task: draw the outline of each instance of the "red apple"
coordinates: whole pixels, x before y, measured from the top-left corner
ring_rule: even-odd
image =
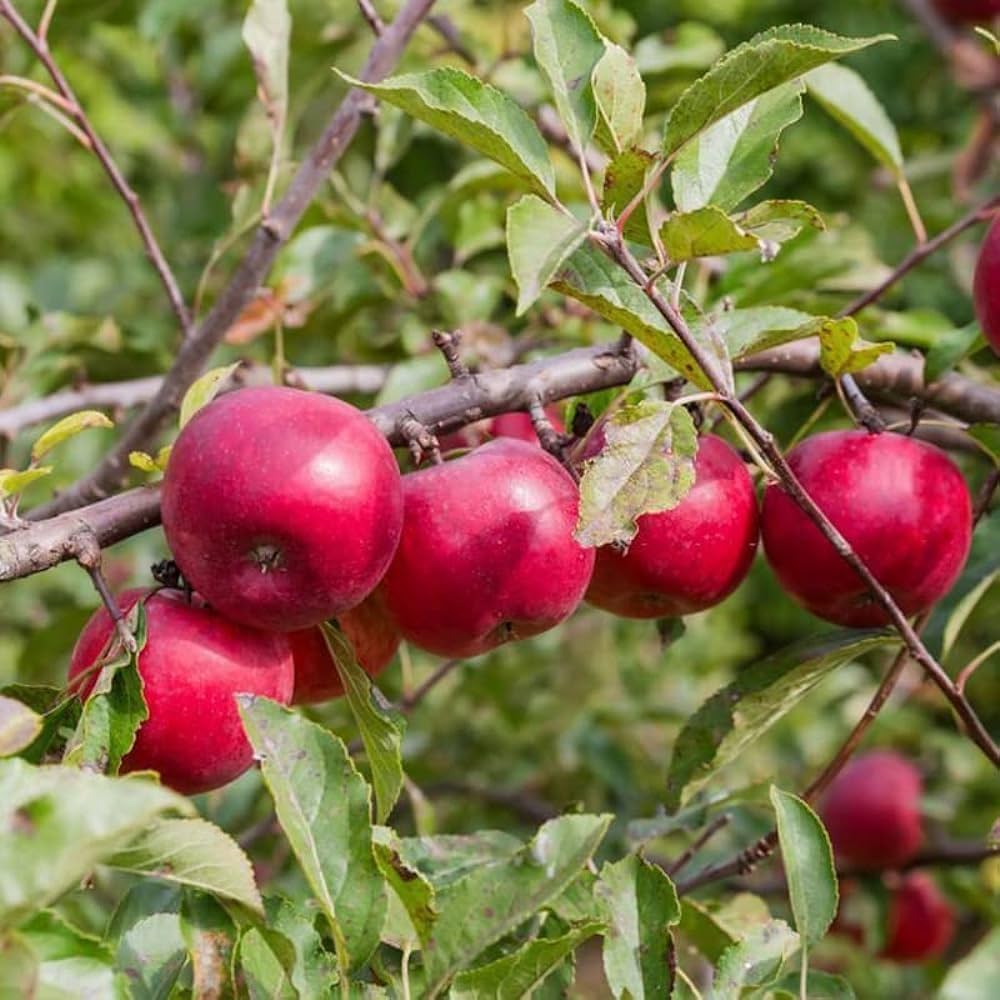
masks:
[[[988,230],[980,250],[974,277],[974,298],[976,314],[984,336],[996,354],[1000,355],[1000,214]]]
[[[522,410],[503,414],[465,426],[456,431],[440,436],[439,445],[443,452],[473,448],[492,438],[503,437],[514,438],[534,444],[539,443],[530,415]],[[544,411],[555,431],[564,434],[565,428],[557,407],[547,406]]]
[[[934,0],[935,5],[940,13],[949,20],[978,23],[986,25],[994,18],[1000,15],[1000,0]]]
[[[402,493],[399,473],[390,446],[360,411],[332,397],[281,387],[248,388],[217,399],[195,415],[176,440],[164,478],[161,515],[167,539],[185,579],[213,606],[236,622],[286,632],[315,625],[359,604],[375,588],[391,561],[402,525]]]
[[[359,664],[371,676],[376,676],[391,662],[400,643],[400,637],[388,616],[377,591],[357,607],[341,614],[338,621],[353,649]],[[292,704],[310,704],[319,703],[341,696],[344,691],[336,665],[319,626],[315,626],[308,629],[289,633],[295,668],[295,685]]]
[[[919,848],[923,838],[920,804],[922,781],[920,773],[910,761],[893,751],[874,751],[852,759],[831,783],[822,801],[820,813],[839,861],[875,870],[897,867],[912,858]]]
[[[917,963],[939,956],[946,950],[953,936],[955,920],[954,911],[931,877],[925,872],[915,872],[906,876],[899,888],[894,892],[890,900],[887,935],[882,957],[902,963]]]
[[[247,628],[230,622],[195,598],[190,602],[182,592],[170,590],[130,590],[117,599],[124,613],[146,594],[147,643],[137,659],[149,716],[139,729],[134,746],[122,762],[122,771],[154,770],[165,784],[186,795],[222,787],[250,768],[253,753],[243,729],[234,696],[238,693],[257,694],[287,704],[291,698],[294,680],[291,650],[286,636]],[[97,663],[114,629],[109,613],[102,607],[87,622],[73,650],[69,674],[71,682]],[[99,672],[96,668],[77,684],[82,697],[88,695]]]
[[[807,492],[848,541],[907,616],[927,609],[950,589],[966,561],[971,541],[972,522],[970,493],[959,470],[943,452],[927,443],[894,433],[873,434],[860,430],[823,432],[806,439],[788,454],[789,463]],[[814,614],[837,624],[858,627],[882,625],[890,620],[857,573],[840,556],[809,517],[778,484],[766,489],[762,513],[762,537],[767,558],[783,587]]]
[[[625,554],[610,545],[598,549],[593,576],[586,594],[587,602],[621,616],[636,618],[676,617],[696,612],[717,604],[737,588],[749,570],[758,542],[758,508],[752,480],[738,454],[722,439],[709,435],[701,440],[696,461],[696,483],[677,507],[663,512],[644,515],[638,521],[638,531]],[[584,455],[596,454],[601,448],[601,434],[592,435]]]
[[[381,587],[389,611],[404,638],[433,653],[453,657],[476,656],[504,642],[542,633],[570,615],[582,598],[593,569],[594,551],[579,545],[573,537],[579,498],[575,482],[554,458],[535,445],[501,437],[457,459],[404,477],[404,525],[400,546]]]

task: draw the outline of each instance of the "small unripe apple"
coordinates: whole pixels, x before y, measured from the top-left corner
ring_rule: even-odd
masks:
[[[984,336],[996,354],[1000,355],[1000,216],[998,216],[988,230],[980,250],[974,277],[974,299],[976,314]]]
[[[147,641],[137,660],[149,717],[139,728],[134,746],[122,761],[122,772],[152,770],[159,773],[163,783],[184,794],[194,794],[221,787],[249,769],[253,751],[244,731],[234,696],[238,693],[257,694],[287,705],[292,695],[294,679],[291,647],[284,635],[247,628],[228,621],[195,597],[172,590],[130,590],[116,600],[125,614],[146,594],[144,607],[147,623]],[[76,685],[82,697],[87,697],[100,670],[94,669],[115,628],[106,609],[102,607],[87,622],[73,650],[69,674],[70,681],[89,671]]]
[[[788,454],[788,461],[802,485],[908,617],[926,609],[948,591],[964,566],[971,542],[972,522],[970,493],[959,470],[946,454],[933,445],[894,433],[871,434],[862,430],[824,432],[805,439]],[[785,590],[817,616],[842,625],[861,627],[883,625],[890,620],[858,574],[839,555],[810,518],[777,483],[766,490],[762,511],[762,537],[767,559]]]
[[[580,546],[573,537],[580,499],[575,482],[553,457],[531,443],[500,437],[455,460],[404,476],[404,525],[399,547],[381,588],[388,609],[404,638],[431,652],[450,657],[473,657],[509,640],[536,635],[560,623],[579,605],[591,576],[594,550]]]
[[[676,508],[642,516],[637,523],[639,530],[624,554],[609,544],[597,550],[594,573],[585,598],[590,603],[621,616],[636,618],[676,617],[703,610],[720,602],[738,586],[749,570],[758,542],[758,508],[752,480],[740,456],[723,439],[710,435],[701,439],[695,465],[696,483]],[[600,450],[600,434],[597,443],[585,449],[584,458]]]
[[[953,936],[955,920],[954,911],[929,874],[915,871],[905,877],[890,899],[886,941],[881,956],[900,963],[918,963],[941,955],[947,948]]]
[[[337,620],[350,644],[361,667],[373,678],[391,662],[400,643],[400,637],[381,602],[379,592],[376,591],[357,607],[341,614]],[[314,626],[308,629],[289,633],[288,638],[292,649],[295,672],[293,704],[310,704],[319,703],[341,696],[344,690],[336,664],[319,626]]]
[[[942,15],[949,20],[976,23],[987,25],[994,18],[1000,16],[1000,0],[934,0],[935,6]]]
[[[174,445],[164,478],[162,500],[163,526],[174,557],[188,583],[225,616],[253,627],[290,631],[317,624],[359,604],[377,585],[394,554],[402,523],[402,496],[399,472],[390,446],[360,411],[332,397],[281,387],[260,387],[230,393],[210,403],[185,426]]]
[[[873,751],[850,760],[832,782],[821,803],[820,813],[829,834],[835,854],[840,861],[874,870],[897,867],[912,858],[919,848],[923,838],[920,804],[922,781],[920,773],[910,761],[893,751]]]

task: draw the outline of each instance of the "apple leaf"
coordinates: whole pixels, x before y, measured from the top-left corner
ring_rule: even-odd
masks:
[[[815,317],[797,310],[778,306],[763,306],[722,311],[707,318],[725,342],[729,354],[735,359],[775,346],[814,335]]]
[[[13,469],[0,469],[0,499],[19,493],[32,483],[51,474],[53,466],[44,466],[20,471]]]
[[[334,957],[327,949],[317,927],[313,912],[281,896],[271,895],[265,902],[268,929],[282,937],[292,948],[291,974],[292,982],[301,998],[324,996],[339,979]]]
[[[235,995],[234,984],[232,980],[233,962],[237,933],[233,919],[225,909],[210,896],[192,893],[183,895],[180,916],[180,930],[190,958],[191,976],[191,990],[193,997],[231,997]]]
[[[393,830],[383,827],[376,827],[374,848],[377,862],[388,884],[395,894],[407,916],[409,923],[406,933],[412,945],[412,934],[421,946],[429,939],[437,914],[434,886],[416,867],[404,861],[400,853],[402,846],[399,838]]]
[[[134,996],[150,999],[168,997],[187,962],[187,952],[181,932],[179,906],[176,912],[157,912],[137,920],[129,926],[113,934],[113,939],[117,941],[116,968],[129,979]],[[107,937],[112,938],[110,930]]]
[[[12,684],[0,689],[0,695],[14,700],[24,705],[40,717],[41,727],[37,736],[31,743],[17,752],[17,756],[34,763],[40,763],[45,754],[52,754],[57,747],[57,739],[62,732],[75,730],[81,713],[81,707],[79,699],[60,688],[43,685]]]
[[[43,720],[41,716],[19,700],[0,694],[0,758],[17,754],[31,745],[43,730]]]
[[[671,214],[660,227],[659,237],[668,258],[673,262],[678,263],[699,257],[715,256],[761,248],[756,236],[744,231],[720,209],[714,206],[707,206],[688,213],[680,212]]]
[[[503,92],[458,69],[442,67],[425,73],[397,75],[378,84],[369,84],[341,74],[349,82],[368,91],[381,100],[396,107],[499,163],[549,201],[555,190],[555,179],[546,144],[535,124],[519,105]]]
[[[982,347],[985,342],[981,334],[978,323],[971,323],[966,326],[952,329],[936,336],[930,348],[925,354],[924,373],[925,384],[930,385],[952,370],[959,362]]]
[[[298,1000],[299,994],[292,983],[290,974],[286,970],[263,934],[258,928],[252,927],[240,937],[237,959],[242,978],[245,984],[249,1000]]]
[[[957,602],[948,618],[943,630],[940,659],[943,663],[950,654],[961,631],[979,602],[986,593],[1000,577],[1000,567],[988,573],[976,582],[974,586]]]
[[[340,677],[348,704],[359,730],[371,770],[376,806],[376,820],[381,823],[388,817],[401,791],[404,779],[401,755],[401,744],[406,725],[404,717],[391,706],[360,665],[350,642],[340,628],[329,624],[322,624],[323,636]]]
[[[39,992],[22,995],[54,1000],[71,997],[90,998],[120,997],[120,984],[110,948],[98,938],[73,926],[54,911],[43,910],[20,928],[19,933],[31,947],[39,961],[38,973]],[[11,996],[4,993],[0,979],[0,996]]]
[[[687,212],[712,204],[728,212],[762,186],[772,176],[781,132],[802,117],[802,82],[794,80],[758,97],[719,120],[695,137],[678,153],[671,174],[672,189],[678,210]]]
[[[902,176],[903,157],[896,129],[880,103],[861,76],[848,67],[832,63],[812,69],[805,77],[808,93],[836,120],[845,126],[881,165],[889,169],[895,177]]]
[[[995,464],[1000,465],[1000,424],[978,423],[970,426],[967,430],[968,435],[976,440],[985,452],[992,457]]]
[[[45,432],[34,442],[31,452],[31,462],[36,463],[55,447],[72,437],[90,428],[110,428],[115,425],[104,413],[93,410],[75,412],[63,418]]]
[[[586,462],[580,484],[580,508],[575,534],[577,541],[586,546],[628,543],[635,537],[639,516],[676,507],[694,484],[697,435],[691,416],[685,407],[663,401],[645,400],[619,409],[603,425],[604,443],[600,454]]]
[[[761,33],[730,51],[704,75],[688,87],[674,104],[667,122],[663,150],[668,155],[675,152],[706,128],[763,94],[802,75],[812,69],[839,57],[894,37],[885,34],[866,38],[845,38],[809,25],[779,25]]]
[[[536,63],[548,80],[558,112],[573,146],[579,150],[584,150],[592,138],[597,118],[597,110],[592,80],[595,69],[605,52],[605,42],[588,14],[572,0],[536,0],[523,11],[531,24]]]
[[[820,365],[830,376],[837,377],[859,371],[876,361],[880,355],[893,352],[895,345],[891,342],[870,343],[859,336],[857,324],[852,317],[839,319],[822,318],[816,321],[814,331],[820,340]]]
[[[200,377],[189,387],[182,400],[179,415],[179,427],[183,428],[199,410],[212,401],[221,389],[223,384],[239,366],[239,362],[226,366],[218,367],[207,372]]]
[[[517,315],[521,315],[535,302],[549,282],[566,260],[581,244],[587,236],[588,224],[553,207],[535,195],[527,194],[507,210],[507,247],[511,269],[518,288]]]
[[[693,945],[709,962],[716,963],[727,949],[736,942],[737,937],[721,918],[705,904],[697,900],[686,897],[681,900],[681,914],[678,928],[683,937]]]
[[[780,243],[792,239],[806,226],[822,231],[826,228],[821,214],[815,207],[803,201],[783,199],[775,199],[762,202],[733,216],[733,220],[743,229],[761,239]]]
[[[654,155],[640,148],[626,148],[610,161],[605,171],[601,201],[602,208],[607,215],[613,217],[619,216],[644,187],[648,170],[655,164]],[[626,239],[652,247],[648,218],[648,202],[656,196],[650,191],[645,199],[634,210],[627,221],[623,232]]]
[[[725,951],[715,970],[712,994],[713,1000],[739,1000],[745,988],[765,986],[775,981],[781,974],[785,964],[799,948],[799,937],[784,921],[775,919],[749,932]]]
[[[363,965],[377,946],[386,908],[386,887],[372,850],[371,790],[355,768],[342,741],[331,732],[268,699],[251,695],[236,695],[246,733],[261,764],[262,775],[274,801],[278,819],[308,883],[330,925],[340,955],[345,951],[350,969]]]
[[[631,55],[618,44],[608,43],[605,51],[594,69],[592,83],[598,111],[595,139],[609,156],[618,156],[640,139],[642,133],[646,94],[645,86]]]
[[[280,134],[287,114],[288,94],[288,73],[291,21],[286,0],[253,0],[243,22],[242,33],[243,41],[250,53],[258,86],[258,95],[264,107],[273,131],[276,145],[280,140]]]
[[[633,853],[616,862],[604,864],[594,893],[603,903],[610,927],[604,938],[603,959],[606,978],[615,998],[629,997],[633,1000],[651,1000],[671,995],[671,978],[669,958],[670,928],[680,920],[680,907],[675,887],[665,872]]]
[[[673,813],[719,770],[743,753],[833,670],[858,657],[895,641],[890,633],[843,630],[797,642],[769,657],[739,671],[735,679],[713,695],[688,719],[675,742],[667,776],[666,809]]]

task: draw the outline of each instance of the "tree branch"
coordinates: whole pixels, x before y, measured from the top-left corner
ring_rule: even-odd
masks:
[[[183,332],[186,336],[191,328],[191,317],[175,277],[147,220],[139,198],[119,169],[110,151],[95,130],[71,86],[52,56],[47,41],[48,19],[52,12],[47,9],[38,33],[34,32],[9,0],[0,0],[0,16],[4,17],[28,45],[45,68],[65,103],[61,106],[87,139],[90,148],[99,161],[115,189],[127,206],[144,245],[147,255],[158,275]]]
[[[104,497],[123,482],[129,470],[128,454],[145,448],[180,402],[184,393],[203,370],[216,346],[267,277],[278,251],[289,238],[309,204],[352,139],[371,100],[363,90],[351,89],[319,138],[298,169],[282,199],[262,221],[241,264],[215,302],[213,308],[182,345],[174,363],[156,393],[94,470],[51,502],[29,513],[36,521]],[[376,40],[360,77],[363,81],[380,81],[395,67],[408,40],[432,6],[435,0],[407,0],[397,17]]]

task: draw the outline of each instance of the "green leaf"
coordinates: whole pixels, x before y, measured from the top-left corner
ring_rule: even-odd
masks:
[[[551,279],[587,236],[588,224],[550,205],[535,195],[527,194],[508,209],[506,230],[508,254],[512,273],[518,289],[517,315],[522,315],[538,298]]]
[[[459,970],[469,966],[486,948],[511,932],[561,894],[591,858],[607,831],[611,816],[571,815],[549,821],[540,828],[533,840],[510,859],[478,867],[465,876],[437,890],[438,918],[424,952],[429,984],[427,996],[437,996]]]
[[[39,959],[39,997],[69,997],[85,1000],[125,999],[127,995],[122,980],[116,975],[110,950],[101,940],[75,928],[54,912],[42,911],[21,927],[21,934]]]
[[[798,936],[783,920],[773,920],[751,931],[743,938],[726,950],[719,962],[715,974],[712,993],[713,1000],[739,1000],[744,988],[766,985],[772,982],[781,974],[785,962],[798,950],[799,944]]]
[[[335,735],[290,710],[261,697],[238,695],[237,700],[245,729],[260,763],[264,780],[274,800],[278,818],[306,878],[330,924],[336,941],[340,937],[338,953],[345,949],[350,969],[365,963],[377,945],[386,907],[386,887],[373,855],[370,788],[356,770],[342,742]]]
[[[39,977],[38,957],[28,943],[22,936],[14,934],[0,935],[0,997],[4,1000],[22,1000],[36,997]]]
[[[655,162],[654,156],[643,149],[629,148],[614,157],[609,163],[605,171],[601,201],[602,210],[609,216],[617,218],[643,189],[648,171]],[[623,233],[627,239],[648,246],[653,246],[649,227],[647,202],[655,196],[650,191],[646,198],[640,202],[627,221]]]
[[[808,25],[785,25],[768,29],[732,50],[705,74],[685,90],[672,108],[667,124],[663,152],[670,155],[707,127],[761,95],[804,74],[810,70],[834,59],[893,37],[886,35],[855,39],[842,37]]]
[[[706,905],[694,899],[684,898],[681,902],[681,914],[678,928],[681,934],[711,963],[716,963],[727,949],[736,942],[737,938],[717,917]]]
[[[816,321],[815,330],[820,342],[820,365],[830,376],[835,377],[859,371],[873,363],[881,355],[893,352],[895,345],[891,342],[870,343],[859,336],[857,324],[853,318],[848,317],[841,319],[821,319]]]
[[[32,483],[49,475],[54,470],[51,465],[19,471],[14,469],[0,469],[0,499],[19,493]]]
[[[626,50],[617,44],[609,43],[594,70],[592,84],[597,106],[596,140],[609,156],[618,156],[641,138],[646,95],[645,87],[634,60]]]
[[[380,834],[381,842],[393,844],[405,865],[418,872],[431,882],[435,888],[442,888],[455,882],[484,866],[512,861],[523,849],[524,845],[518,838],[502,831],[485,830],[469,835],[448,835],[387,840]]]
[[[568,260],[552,284],[553,288],[583,303],[610,322],[623,328],[692,383],[707,390],[712,386],[689,353],[639,287],[614,263],[595,247],[585,242]]]
[[[457,976],[449,993],[450,1000],[518,1000],[531,996],[546,978],[583,942],[601,930],[603,924],[591,922],[575,928],[561,936],[553,938],[538,938],[528,942],[514,952],[490,963],[461,973]]]
[[[293,953],[291,976],[293,984],[301,998],[322,996],[339,979],[334,958],[326,949],[322,939],[316,928],[314,912],[283,898],[272,898],[266,900],[267,925],[289,942]]]
[[[983,596],[1000,577],[1000,568],[985,576],[976,583],[971,590],[962,597],[955,606],[944,627],[940,659],[943,663],[949,655],[963,627]]]
[[[977,323],[972,323],[962,327],[953,329],[936,336],[932,345],[925,355],[924,376],[925,384],[931,384],[953,369],[957,364],[983,346],[984,342]]]
[[[811,1000],[855,1000],[855,993],[849,982],[843,977],[811,969],[806,976],[806,996]],[[788,974],[773,986],[768,987],[766,996],[771,1000],[800,1000],[800,972],[793,972]]]
[[[186,799],[152,782],[138,778],[115,779],[58,765],[37,767],[16,758],[0,760],[0,871],[5,873],[0,882],[0,927],[13,926],[76,886],[98,864],[124,846],[156,818],[167,811],[190,815],[192,808]]]
[[[697,435],[690,412],[683,406],[661,401],[645,400],[619,409],[602,426],[605,440],[600,454],[586,462],[580,484],[580,504],[575,536],[580,545],[591,546],[630,542],[638,530],[637,519],[644,514],[668,510],[677,506],[694,484]]]
[[[188,961],[187,949],[181,931],[179,911],[155,913],[136,921],[117,938],[116,966],[128,979],[133,1000],[167,1000],[178,978]]]
[[[250,928],[240,939],[238,950],[238,963],[250,1000],[298,1000],[299,995],[291,981],[290,977],[275,954],[264,935],[256,928]]]
[[[687,212],[712,204],[728,212],[768,181],[773,173],[780,136],[784,129],[801,118],[803,84],[796,79],[752,100],[715,123],[691,140],[676,157],[671,176],[672,189],[678,209]]]
[[[250,909],[262,914],[263,906],[249,859],[234,839],[217,826],[203,819],[163,819],[144,832],[132,843],[105,861],[109,866],[181,884],[238,902]]]
[[[512,99],[499,90],[462,71],[449,67],[443,67],[423,73],[398,75],[377,84],[369,84],[341,74],[350,84],[359,87],[499,163],[549,201],[555,190],[554,174],[545,142],[533,121]]]
[[[896,129],[879,101],[860,75],[848,67],[836,64],[828,64],[809,71],[805,78],[809,94],[836,120],[847,128],[878,162],[898,177],[902,175],[903,157]]]
[[[42,717],[20,701],[0,694],[0,758],[17,754],[31,745],[42,731],[43,725]]]
[[[524,12],[531,24],[535,59],[550,84],[557,110],[573,146],[579,150],[585,149],[593,134],[597,116],[595,97],[591,81],[595,68],[605,53],[605,42],[588,14],[572,0],[535,0]]]
[[[35,740],[17,755],[32,763],[39,763],[45,755],[51,751],[63,730],[74,730],[79,720],[81,709],[79,699],[60,688],[41,685],[12,684],[0,690],[0,695],[13,699],[25,705],[41,717],[41,729]]]
[[[258,96],[263,105],[272,129],[275,145],[279,144],[287,114],[288,98],[288,74],[291,22],[286,0],[253,0],[242,25],[242,38],[250,53],[258,86]]]
[[[670,927],[680,920],[680,907],[674,884],[661,869],[632,854],[615,863],[603,865],[594,893],[604,902],[610,927],[604,939],[603,959],[606,978],[614,997],[635,1000],[652,1000],[670,995],[671,983],[669,955],[670,943]]]
[[[400,854],[401,844],[394,831],[378,826],[375,831],[375,856],[383,875],[404,909],[417,940],[422,945],[428,941],[437,915],[434,886],[417,868],[405,862]]]
[[[806,226],[822,231],[826,228],[821,214],[815,207],[803,201],[779,199],[761,202],[746,211],[736,214],[733,219],[741,228],[763,240],[778,242],[784,242],[793,238]]]
[[[377,822],[383,822],[391,811],[400,793],[404,779],[401,755],[401,744],[406,725],[405,718],[390,705],[360,665],[349,640],[340,628],[325,623],[321,629],[341,680],[349,706],[359,730],[372,773],[372,783],[375,794]]]
[[[838,885],[830,841],[822,823],[808,804],[798,797],[771,785],[770,796],[776,815],[780,847],[796,929],[804,947],[814,945],[823,938],[836,915],[838,904]]]
[[[235,995],[232,975],[233,957],[237,933],[235,925],[225,909],[209,896],[192,893],[184,895],[180,917],[181,933],[189,955],[192,972],[192,995],[197,998],[208,997],[220,1000],[234,1000]]]
[[[55,447],[72,437],[90,428],[111,428],[115,425],[106,415],[98,411],[89,410],[73,413],[63,418],[41,435],[35,442],[31,451],[32,464],[36,463]]]
[[[889,633],[842,630],[800,641],[767,658],[739,671],[735,679],[707,700],[686,722],[675,743],[668,771],[666,805],[668,811],[674,811],[718,770],[739,756],[804,697],[833,670],[864,654],[895,641]]]
[[[179,427],[183,428],[192,418],[196,413],[214,399],[226,381],[239,366],[238,362],[233,364],[212,369],[197,379],[188,389],[181,402],[179,418]]]
[[[63,759],[64,763],[117,775],[123,759],[134,745],[137,732],[149,715],[143,692],[143,685],[137,662],[147,642],[147,624],[143,601],[137,601],[126,617],[126,624],[137,645],[133,654],[122,647],[116,632],[112,632],[109,649],[105,654],[109,659],[101,665],[96,681],[88,696],[76,729],[67,746]]]
[[[712,316],[709,320],[725,343],[730,356],[736,359],[798,339],[802,339],[814,335],[815,317],[797,310],[778,306],[763,306],[723,311]]]
[[[759,249],[760,245],[757,238],[743,230],[721,210],[713,206],[707,206],[688,213],[679,212],[671,214],[660,227],[659,238],[670,261],[677,263],[699,257],[723,255],[736,252]]]
[[[980,1000],[1000,994],[1000,926],[989,932],[974,948],[959,961],[948,969],[936,995],[937,1000]]]

